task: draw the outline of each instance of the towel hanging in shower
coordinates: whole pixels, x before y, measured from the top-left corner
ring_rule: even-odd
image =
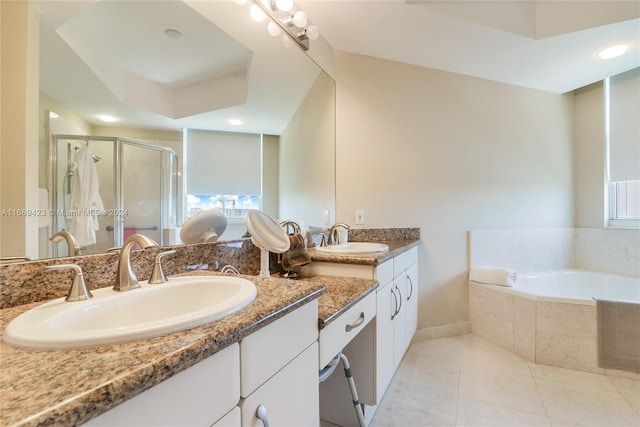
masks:
[[[90,146],[84,146],[77,151],[75,156],[77,167],[76,173],[73,180],[72,190],[69,207],[71,211],[70,231],[74,236],[80,246],[85,247],[96,244],[96,232],[99,228],[98,217],[98,213],[104,209],[102,201],[99,192],[99,184],[97,172],[91,150]]]

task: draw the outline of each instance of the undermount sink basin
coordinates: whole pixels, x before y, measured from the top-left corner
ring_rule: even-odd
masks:
[[[5,343],[18,347],[36,349],[55,349],[78,348],[119,343],[155,337],[192,328],[227,316],[245,307],[255,299],[257,291],[254,283],[243,278],[228,276],[187,276],[169,278],[169,282],[153,285],[141,281],[141,288],[123,292],[117,292],[108,287],[92,291],[94,298],[85,301],[67,302],[62,298],[51,301],[23,313],[8,324],[3,336]]]
[[[389,251],[389,247],[385,244],[366,242],[347,242],[347,243],[335,245],[330,245],[323,247],[315,247],[316,251],[323,253],[331,254],[354,255],[373,255]]]

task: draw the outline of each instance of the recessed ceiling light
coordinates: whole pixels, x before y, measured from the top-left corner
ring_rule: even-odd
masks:
[[[109,123],[115,122],[116,120],[116,118],[112,116],[104,115],[102,115],[98,117],[101,121]]]
[[[181,38],[182,35],[181,32],[175,29],[166,29],[164,32],[166,36],[172,38],[176,39]]]
[[[229,119],[229,124],[236,126],[240,125],[244,122],[242,120],[238,119]]]
[[[602,59],[609,59],[617,57],[623,55],[627,51],[629,46],[626,44],[617,44],[619,45],[614,45],[601,50],[596,54]]]

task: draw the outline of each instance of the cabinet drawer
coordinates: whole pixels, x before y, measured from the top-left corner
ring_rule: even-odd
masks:
[[[241,386],[242,397],[246,397],[271,377],[290,361],[317,340],[318,334],[318,300],[313,300],[302,307],[290,313],[278,320],[243,339],[240,344]]]
[[[319,341],[319,365],[321,369],[327,365],[375,316],[376,310],[376,294],[372,292],[331,323],[324,329],[320,330]]]
[[[406,253],[402,253],[397,255],[393,258],[393,268],[394,278],[398,277],[401,273],[402,275],[406,269]]]
[[[406,252],[406,266],[407,268],[416,263],[418,259],[418,247],[414,247]]]
[[[262,427],[266,425],[259,417],[263,417],[273,427],[319,427],[319,398],[317,356],[317,343],[314,343],[299,355],[248,397],[240,402],[242,422],[242,427]]]
[[[375,272],[375,280],[379,281],[379,286],[381,287],[392,281],[394,276],[393,275],[394,265],[393,260],[389,260],[377,266]]]
[[[240,397],[239,361],[239,344],[234,344],[225,349],[130,399],[85,424],[89,426],[176,425],[193,425],[208,426],[231,410],[237,404]]]

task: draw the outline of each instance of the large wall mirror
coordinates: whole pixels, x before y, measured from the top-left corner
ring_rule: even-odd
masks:
[[[187,154],[183,140],[183,129],[235,134],[261,135],[263,141],[262,200],[264,210],[277,217],[301,222],[306,226],[326,226],[334,219],[335,205],[335,83],[309,55],[282,36],[272,37],[267,31],[267,22],[253,22],[249,12],[250,4],[239,5],[234,1],[183,1],[141,2],[105,0],[65,1],[33,1],[40,12],[40,72],[41,126],[39,166],[39,187],[49,189],[49,205],[62,210],[71,191],[74,155],[82,146],[90,146],[100,178],[101,198],[107,208],[129,207],[146,197],[150,199],[149,214],[135,220],[152,228],[163,222],[180,227],[184,200],[182,177],[190,174],[183,168]],[[49,236],[67,227],[68,219],[61,216],[55,224],[39,224],[39,253],[41,258],[67,255],[66,245],[49,243]],[[235,164],[239,175],[243,173],[243,159],[212,155],[208,166]],[[118,223],[108,215],[100,219],[98,235],[118,231]],[[160,188],[147,189],[140,184],[144,182],[168,184],[172,192],[167,202],[158,200],[164,190]],[[108,238],[83,254],[101,252],[118,239]],[[122,206],[116,202],[131,193],[133,198]],[[168,234],[153,236],[169,245]],[[169,152],[157,151],[152,147],[167,147]],[[158,209],[158,203],[169,204],[168,209]],[[162,210],[164,216],[151,217]],[[110,115],[112,122],[103,122]]]

